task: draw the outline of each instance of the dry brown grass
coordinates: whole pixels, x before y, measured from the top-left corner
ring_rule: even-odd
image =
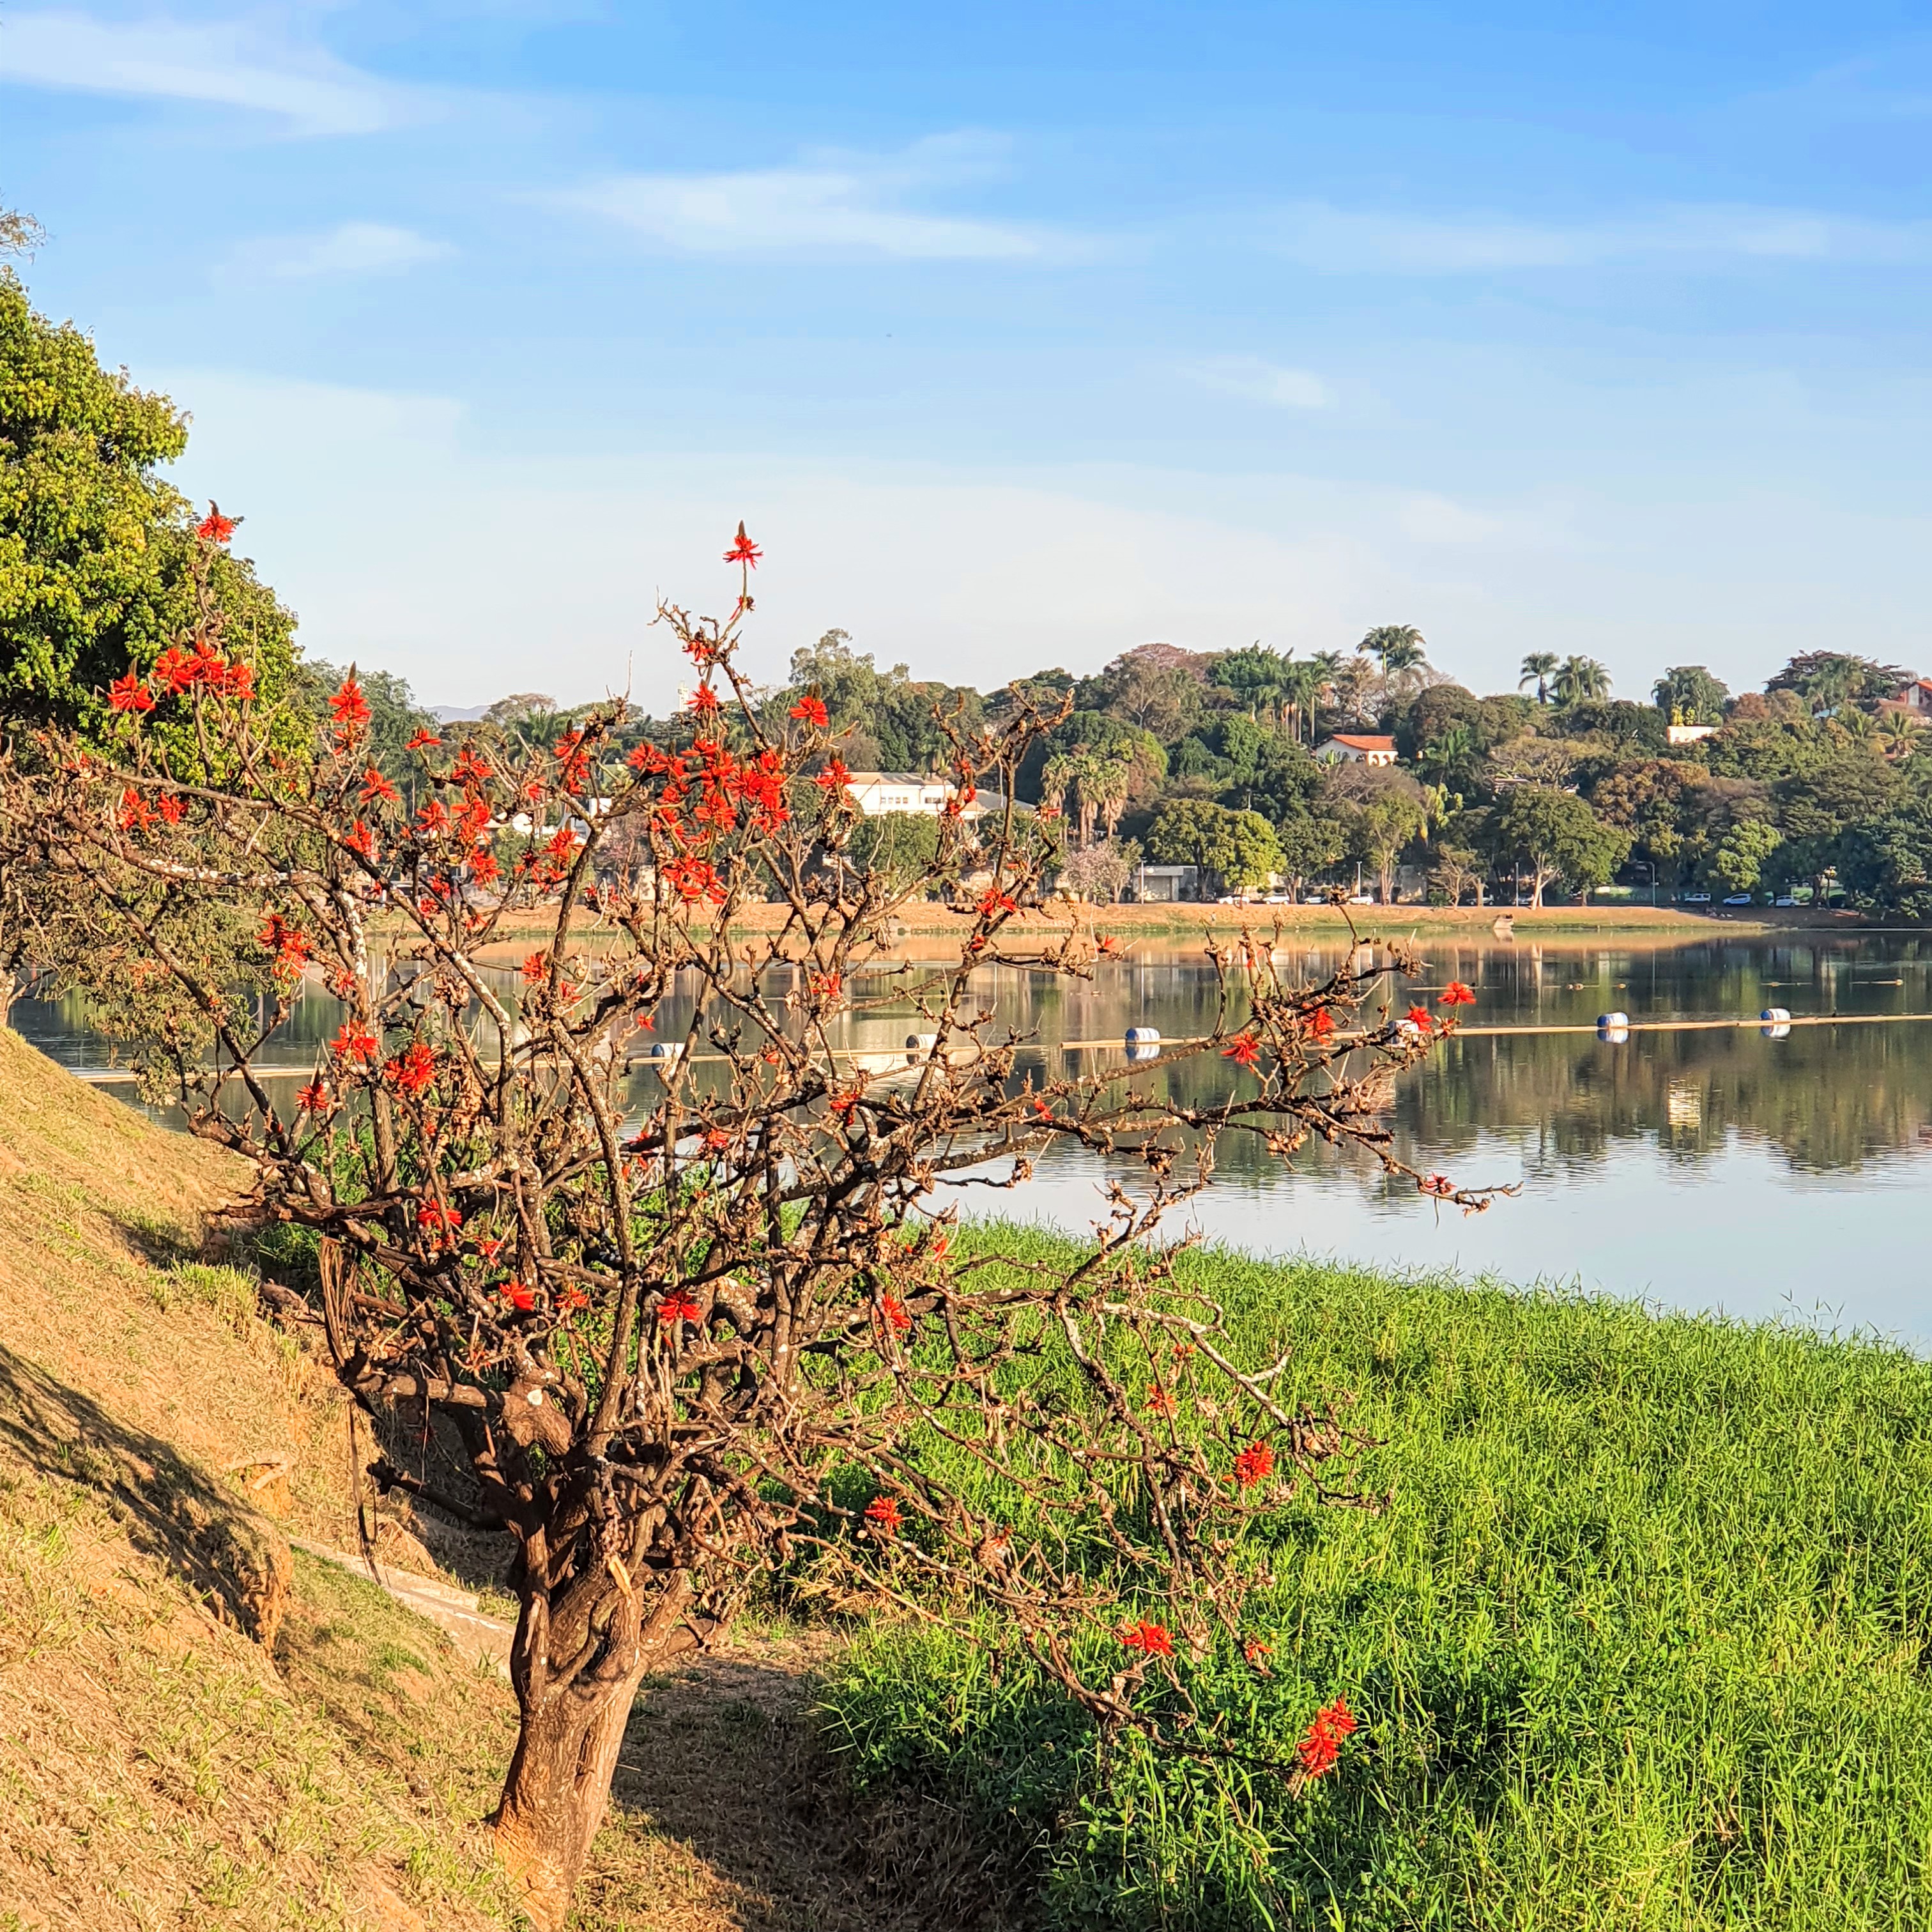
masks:
[[[515,1925],[482,1829],[514,1734],[514,1704],[502,1678],[464,1659],[436,1629],[356,1576],[286,1547],[278,1530],[353,1545],[346,1405],[333,1382],[291,1335],[260,1316],[247,1275],[198,1262],[205,1214],[246,1184],[245,1169],[76,1082],[0,1028],[0,1932],[508,1931]],[[999,1924],[996,1875],[958,1822],[934,1806],[848,1810],[828,1777],[806,1714],[812,1672],[830,1637],[751,1636],[640,1698],[578,1921],[585,1932],[879,1932]],[[434,1573],[423,1544],[392,1519],[377,1538],[383,1562]],[[444,1559],[473,1570],[475,1553],[417,1520]]]

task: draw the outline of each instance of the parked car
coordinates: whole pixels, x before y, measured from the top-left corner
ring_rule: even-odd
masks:
[[[1683,893],[1681,902],[1686,904],[1709,904],[1712,900],[1712,896],[1708,891],[1693,891]]]
[[[1796,907],[1799,902],[1795,896],[1786,893],[1776,897],[1774,902],[1774,905],[1780,908],[1790,908]]]
[[[1722,902],[1726,907],[1742,907],[1750,906],[1754,903],[1754,895],[1748,892],[1740,892],[1726,896]]]
[[[1364,892],[1351,896],[1346,903],[1354,905],[1370,905],[1377,903],[1372,894]]]

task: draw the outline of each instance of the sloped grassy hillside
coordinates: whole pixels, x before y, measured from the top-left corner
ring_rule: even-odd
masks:
[[[1317,1707],[1342,1694],[1364,1720],[1333,1777],[1292,1801],[1275,1778],[1151,1757],[1124,1743],[1104,1754],[999,1635],[880,1626],[833,1672],[827,1709],[862,1781],[923,1785],[1028,1846],[1053,1922],[1063,1927],[1564,1931],[1604,1928],[1814,1932],[1925,1925],[1932,1875],[1932,1366],[1890,1348],[1567,1298],[1304,1265],[1264,1265],[1210,1252],[1186,1258],[1183,1274],[1217,1294],[1257,1360],[1292,1348],[1298,1393],[1355,1392],[1354,1424],[1378,1439],[1363,1474],[1393,1499],[1380,1515],[1289,1507],[1262,1534],[1274,1580],[1252,1628],[1272,1647],[1264,1676],[1231,1654],[1183,1669],[1198,1706],[1254,1724],[1285,1755]],[[1017,1230],[1011,1240],[1048,1249],[1056,1238]]]

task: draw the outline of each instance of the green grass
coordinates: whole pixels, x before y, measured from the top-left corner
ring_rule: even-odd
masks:
[[[860,1786],[920,1786],[963,1804],[1031,1852],[1049,1920],[1064,1927],[1442,1928],[1916,1928],[1927,1922],[1932,1847],[1932,1366],[1876,1343],[1647,1312],[1630,1305],[1300,1264],[1264,1265],[1210,1252],[1182,1264],[1225,1300],[1232,1328],[1256,1358],[1290,1346],[1298,1393],[1354,1390],[1356,1424],[1382,1439],[1363,1473],[1394,1499],[1382,1515],[1291,1508],[1268,1528],[1276,1586],[1252,1622],[1274,1646],[1266,1679],[1228,1658],[1184,1669],[1190,1694],[1285,1751],[1319,1704],[1340,1693],[1365,1720],[1335,1775],[1292,1801],[1278,1782],[1099,1742],[991,1632],[871,1629],[827,1682],[825,1719]],[[1040,1250],[1054,1238],[1008,1231],[1002,1239]]]

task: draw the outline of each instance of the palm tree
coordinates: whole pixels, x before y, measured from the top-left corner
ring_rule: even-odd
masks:
[[[1881,715],[1876,730],[1884,754],[1889,761],[1899,762],[1913,756],[1926,728],[1923,722],[1901,710],[1889,710]]]
[[[1612,682],[1606,667],[1596,659],[1573,655],[1564,660],[1551,682],[1550,689],[1558,704],[1566,704],[1604,698],[1608,694]]]
[[[1556,653],[1538,650],[1526,655],[1521,662],[1522,676],[1519,680],[1519,689],[1534,680],[1536,686],[1536,701],[1540,706],[1548,704],[1550,696],[1549,679],[1558,670],[1559,661]]]
[[[1378,658],[1385,679],[1417,668],[1426,662],[1426,640],[1418,628],[1412,625],[1375,626],[1366,633],[1358,649]]]
[[[1090,782],[1096,807],[1106,839],[1112,840],[1128,800],[1132,777],[1132,766],[1126,759],[1100,756],[1093,759],[1089,777],[1083,778],[1083,789]]]
[[[1303,720],[1306,719],[1312,742],[1315,710],[1327,675],[1323,664],[1317,658],[1304,661],[1288,660],[1282,680],[1286,709],[1292,708],[1294,716],[1294,739],[1300,742]]]
[[[1075,782],[1077,766],[1074,756],[1063,753],[1048,757],[1042,769],[1040,782],[1040,805],[1063,815],[1067,794]]]

